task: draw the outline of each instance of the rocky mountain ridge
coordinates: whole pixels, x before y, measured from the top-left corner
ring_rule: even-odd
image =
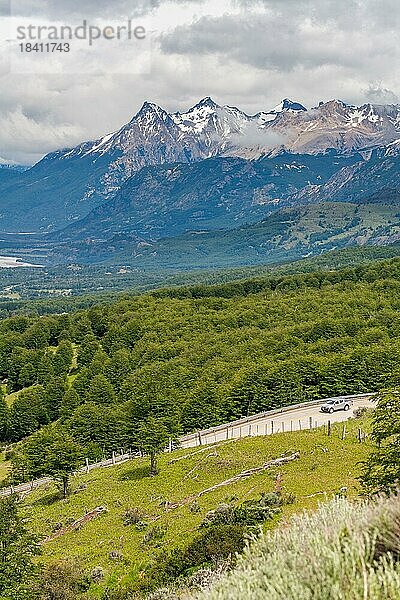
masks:
[[[176,170],[176,165],[193,165],[212,159],[238,159],[253,162],[261,161],[266,168],[258,198],[267,203],[278,203],[289,195],[293,195],[293,201],[311,202],[329,198],[330,186],[336,190],[342,186],[346,201],[349,187],[343,187],[342,182],[351,180],[360,173],[360,181],[366,181],[366,173],[376,160],[376,185],[372,193],[377,193],[381,173],[391,191],[395,182],[387,180],[387,173],[383,172],[379,163],[398,160],[397,150],[400,137],[400,105],[373,105],[353,106],[338,100],[323,102],[309,110],[300,103],[285,99],[273,109],[250,115],[235,107],[219,105],[208,96],[187,111],[170,113],[153,103],[145,102],[137,114],[118,131],[78,146],[49,154],[27,171],[0,176],[0,230],[11,232],[42,232],[59,230],[87,217],[94,210],[113,211],[112,200],[117,197],[126,183],[146,168],[163,169],[168,167]],[[328,177],[335,178],[329,183],[324,172],[319,177],[301,178],[293,185],[288,169],[304,168],[292,162],[307,156],[322,164],[318,157],[324,156],[333,161]],[[287,185],[279,172],[276,186],[268,170],[275,157],[286,156]],[[138,197],[135,203],[145,215],[152,210],[146,203],[157,205],[157,200],[146,188],[142,205]],[[213,188],[212,206],[218,205],[219,185]],[[337,157],[349,157],[349,164],[343,165]],[[360,182],[357,195],[361,197],[364,193]],[[210,208],[204,205],[200,210],[207,212]],[[202,201],[209,202],[207,192]],[[238,191],[244,188],[238,181]],[[184,180],[186,185],[197,183]],[[395,166],[392,175],[397,178]],[[229,220],[223,226],[232,226]],[[158,182],[153,191],[158,192]]]

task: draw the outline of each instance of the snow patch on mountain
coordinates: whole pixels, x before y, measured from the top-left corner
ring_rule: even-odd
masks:
[[[206,97],[186,111],[170,113],[154,103],[146,102],[128,123],[115,132],[109,133],[95,141],[85,142],[74,148],[56,152],[46,156],[41,162],[84,159],[104,170],[98,182],[93,183],[90,188],[105,198],[112,196],[126,179],[144,167],[156,165],[178,163],[190,163],[219,156],[240,157],[253,160],[266,156],[273,156],[282,151],[298,154],[318,154],[334,149],[343,154],[362,152],[366,158],[375,148],[386,146],[400,138],[400,105],[381,105],[367,104],[356,106],[337,99],[330,100],[310,109],[295,101],[285,98],[272,109],[250,115],[236,107],[218,104],[210,97]]]

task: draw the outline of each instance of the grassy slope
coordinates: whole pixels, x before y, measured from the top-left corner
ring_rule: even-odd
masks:
[[[6,402],[9,407],[11,407],[15,400],[19,395],[22,390],[19,390],[19,391],[11,393],[6,395]],[[24,389],[28,389],[30,388],[26,388]]]
[[[369,449],[368,443],[360,445],[356,440],[356,432],[359,422],[354,420],[348,427],[350,433],[343,443],[340,438],[338,426],[330,439],[322,430],[247,439],[223,443],[216,448],[210,447],[204,453],[195,453],[197,449],[176,451],[171,455],[164,455],[160,460],[161,472],[155,479],[148,477],[148,465],[144,458],[115,467],[95,471],[74,481],[74,487],[88,486],[65,501],[54,501],[55,487],[51,486],[27,497],[25,505],[34,529],[42,535],[49,535],[56,523],[63,523],[81,517],[89,510],[101,505],[107,506],[108,512],[97,519],[85,525],[80,531],[72,532],[44,545],[45,560],[56,559],[67,556],[82,557],[87,567],[102,566],[111,577],[124,576],[128,568],[111,561],[108,554],[113,550],[121,552],[129,561],[130,576],[135,577],[146,562],[160,549],[141,545],[145,531],[138,531],[133,527],[124,527],[122,520],[123,511],[129,507],[139,507],[147,516],[146,521],[167,527],[167,532],[159,547],[171,547],[184,544],[192,537],[207,511],[235,497],[238,502],[259,496],[262,492],[274,489],[277,470],[268,471],[205,495],[199,500],[200,512],[191,512],[189,504],[168,511],[162,502],[177,502],[251,467],[257,466],[288,451],[300,450],[301,459],[279,469],[284,489],[296,495],[296,503],[285,508],[285,516],[302,509],[314,509],[321,500],[331,496],[343,486],[347,486],[351,495],[357,494],[358,462],[364,459]],[[172,463],[171,460],[191,454],[193,455]]]
[[[9,471],[10,466],[10,462],[5,460],[5,456],[3,451],[0,454],[0,482],[4,480],[7,476]]]

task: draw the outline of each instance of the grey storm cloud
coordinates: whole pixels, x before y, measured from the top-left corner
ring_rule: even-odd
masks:
[[[154,10],[166,3],[167,0],[111,0],[68,0],[0,0],[0,11],[3,3],[5,5],[4,14],[8,14],[7,10],[16,16],[28,15],[32,16],[45,17],[50,19],[101,18],[122,18],[146,16]],[[200,4],[202,0],[175,0],[179,4]],[[9,7],[11,2],[11,9]]]
[[[394,30],[398,27],[400,14],[398,0],[353,0],[236,0],[236,5],[245,8],[263,8],[269,11],[286,15],[288,21],[298,16],[307,17],[314,21],[329,23],[335,23],[345,29],[363,28],[367,25],[371,28],[389,28]]]
[[[143,73],[134,70],[135,57],[126,52],[126,44],[111,49],[96,46],[96,52],[86,59],[93,69],[82,71],[82,55],[75,49],[70,56],[74,70],[69,73],[34,75],[0,72],[0,155],[3,159],[29,163],[39,159],[44,153],[91,139],[96,139],[129,121],[145,100],[150,100],[172,111],[186,109],[210,94],[218,103],[238,106],[249,114],[272,109],[283,97],[289,97],[309,107],[336,97],[353,104],[399,102],[400,91],[398,75],[399,54],[400,0],[112,0],[0,0],[0,16],[29,17],[48,23],[58,20],[68,24],[76,20],[118,20],[142,16],[152,35],[151,70]],[[242,144],[257,143],[258,132],[250,128],[241,139]]]
[[[0,17],[2,16],[6,16],[10,15],[11,9],[10,4],[10,0],[0,0]]]
[[[15,16],[23,16],[40,17],[50,19],[79,19],[96,17],[107,18],[111,18],[133,16],[141,16],[150,12],[155,6],[152,0],[137,0],[133,2],[130,0],[115,0],[111,2],[108,0],[70,0],[66,1],[52,0],[11,0],[11,14]]]
[[[239,62],[263,69],[267,68],[289,71],[301,66],[315,68],[330,65],[347,68],[352,67],[361,68],[367,65],[369,58],[375,60],[377,56],[385,56],[389,59],[399,55],[397,39],[399,6],[394,11],[393,18],[378,25],[377,21],[371,18],[370,10],[377,4],[368,0],[361,2],[342,0],[319,2],[308,0],[293,3],[289,0],[278,2],[265,0],[265,2],[244,2],[249,6],[263,5],[265,11],[261,13],[227,14],[217,17],[205,16],[192,24],[181,26],[162,36],[160,44],[163,51],[170,54],[191,55],[204,55],[216,53],[232,58]],[[393,4],[391,0],[381,0],[380,10]]]

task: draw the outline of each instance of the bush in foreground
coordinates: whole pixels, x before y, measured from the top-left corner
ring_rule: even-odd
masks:
[[[388,498],[381,498],[372,503],[353,503],[339,498],[322,507],[315,513],[294,517],[289,527],[283,527],[263,535],[245,551],[234,571],[222,578],[214,588],[196,595],[197,600],[259,600],[327,600],[331,598],[345,598],[349,600],[400,600],[400,498],[395,496]]]

